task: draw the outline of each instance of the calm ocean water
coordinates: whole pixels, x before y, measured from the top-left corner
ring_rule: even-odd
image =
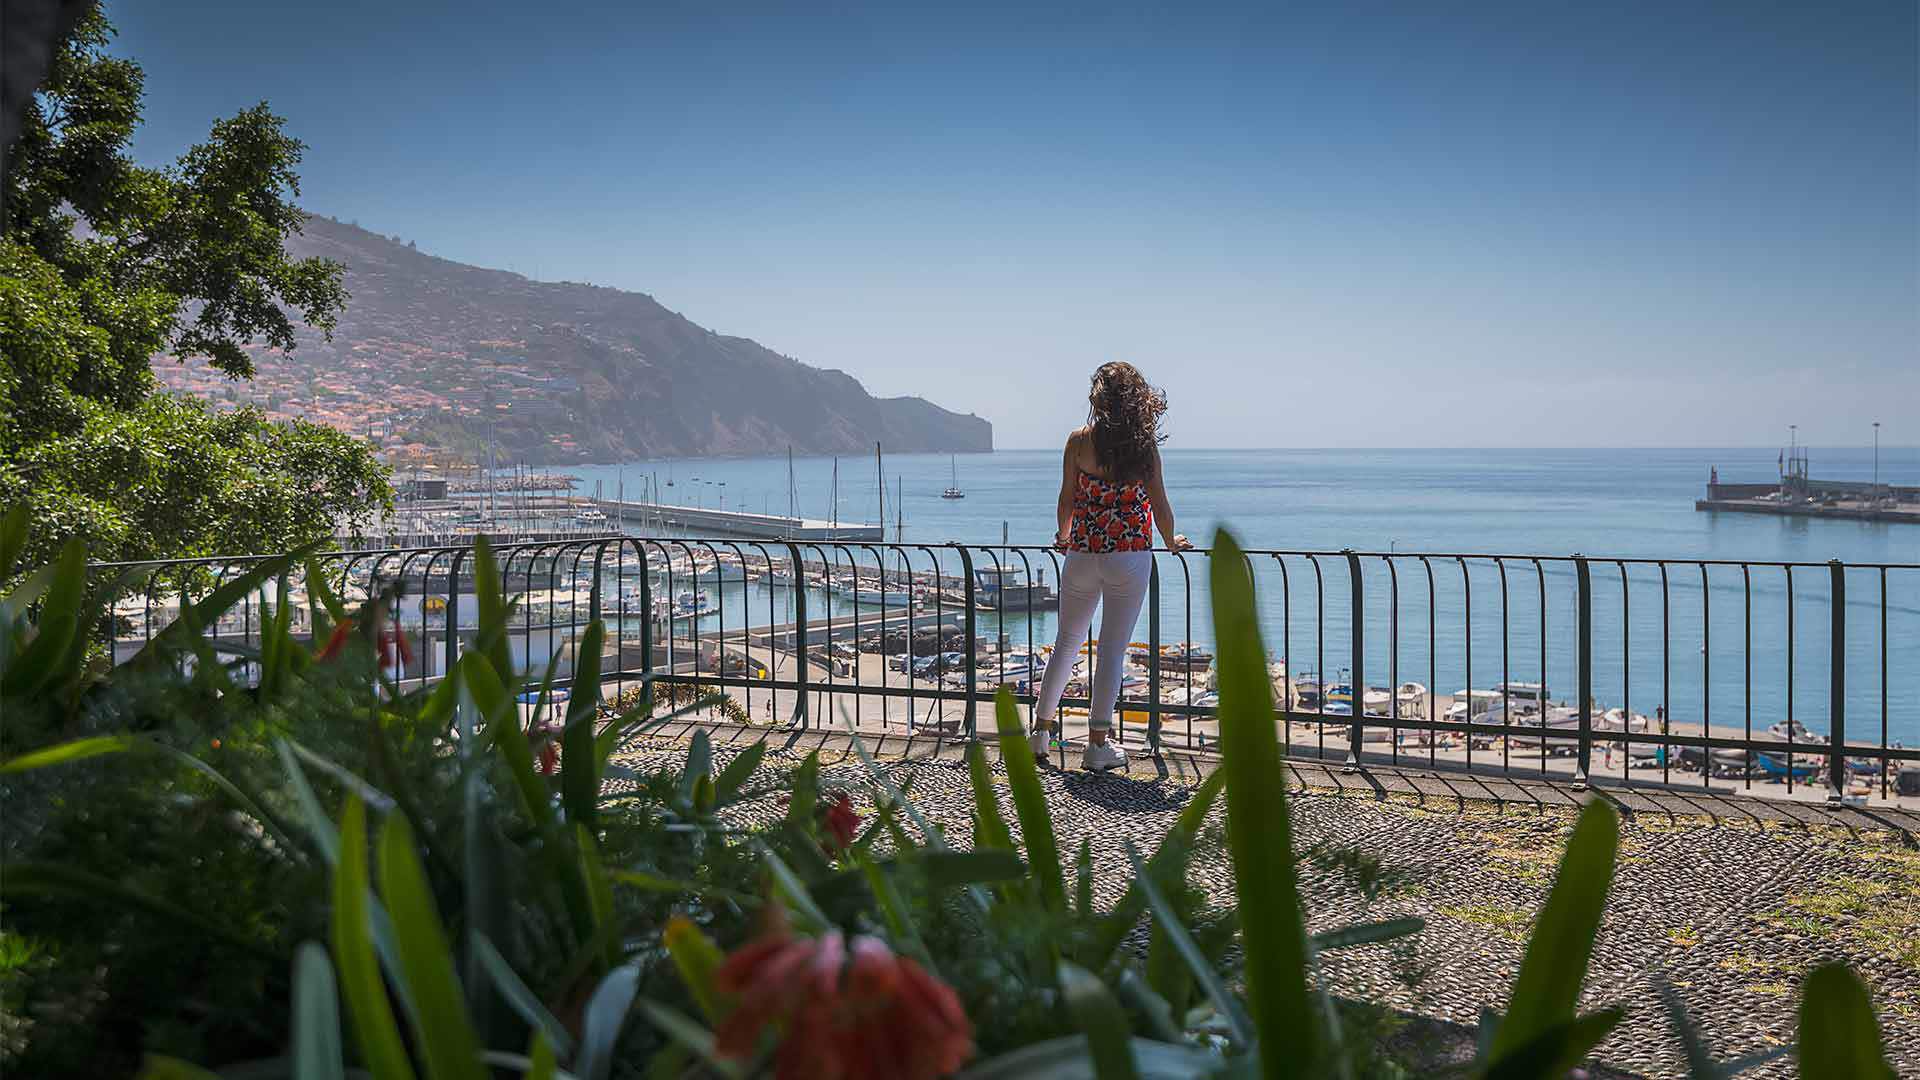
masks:
[[[1180,530],[1204,546],[1218,525],[1231,526],[1247,547],[1264,548],[1774,561],[1920,564],[1920,527],[1696,512],[1692,506],[1715,465],[1723,481],[1768,481],[1776,475],[1775,452],[1755,449],[1607,450],[1167,450],[1167,482]],[[1797,569],[1792,576],[1792,665],[1788,664],[1789,581],[1779,569],[1715,568],[1703,586],[1698,568],[1673,567],[1664,591],[1657,566],[1629,566],[1593,563],[1595,697],[1649,714],[1663,702],[1678,721],[1763,728],[1789,711],[1812,729],[1826,731],[1829,711],[1829,575],[1825,569]],[[1433,681],[1438,692],[1541,677],[1541,595],[1545,595],[1545,676],[1554,697],[1574,698],[1575,575],[1569,565],[1507,561],[1505,594],[1494,562],[1468,559],[1472,619],[1458,562],[1434,560],[1431,651],[1426,568],[1415,558],[1394,566],[1399,586],[1397,651],[1392,579],[1383,560],[1364,561],[1367,682]],[[889,455],[884,460],[889,537],[902,510],[906,543],[1001,543],[1044,545],[1052,535],[1060,453],[1052,450],[966,455]],[[1284,585],[1277,561],[1257,565],[1267,648],[1290,654],[1291,669],[1339,676],[1350,653],[1350,587],[1344,559],[1319,559],[1326,596],[1317,598],[1311,563],[1288,558]],[[789,501],[786,459],[647,461],[576,469],[587,492],[638,494],[644,476],[674,502],[786,513]],[[1886,574],[1884,718],[1890,740],[1920,742],[1920,570]],[[1850,741],[1880,739],[1883,712],[1881,580],[1876,571],[1847,573],[1847,726]],[[1162,638],[1209,640],[1204,559],[1162,558]],[[873,521],[879,514],[875,462],[870,455],[838,460],[840,521]],[[815,519],[832,515],[833,460],[803,457],[794,461],[796,510]],[[1822,479],[1870,480],[1871,449],[1814,448],[1811,472]],[[1879,470],[1883,482],[1920,485],[1920,448],[1881,448]],[[1004,629],[1020,643],[1052,641],[1050,616],[1021,617]],[[726,598],[765,617],[765,596],[755,586]],[[965,500],[940,499],[955,466]]]

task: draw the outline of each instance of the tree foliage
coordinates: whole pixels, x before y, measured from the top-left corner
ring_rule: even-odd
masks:
[[[140,118],[144,74],[136,63],[105,51],[113,30],[97,9],[85,16],[57,54],[9,152],[0,234],[0,502],[31,505],[42,550],[82,535],[99,558],[144,558],[282,548],[331,533],[341,518],[356,528],[390,497],[385,472],[367,448],[344,435],[307,423],[278,424],[249,409],[220,416],[199,405],[158,395],[150,366],[156,356],[201,357],[235,380],[254,374],[248,344],[293,350],[296,318],[327,333],[346,300],[339,266],[321,259],[288,259],[282,242],[301,225],[297,168],[303,148],[264,103],[215,124],[206,140],[163,169],[136,164],[127,147]]]

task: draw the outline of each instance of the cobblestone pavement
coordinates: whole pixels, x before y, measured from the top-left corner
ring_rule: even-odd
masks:
[[[1791,1039],[1802,975],[1818,962],[1837,958],[1854,965],[1871,987],[1892,1059],[1901,1075],[1920,1074],[1920,834],[1910,815],[1819,812],[1802,804],[1790,815],[1738,805],[1641,805],[1616,797],[1624,810],[1621,859],[1587,982],[1584,1006],[1622,1005],[1627,1017],[1597,1054],[1606,1066],[1652,1076],[1682,1076],[1683,1060],[1649,977],[1659,971],[1676,987],[1722,1059],[1763,1050]],[[1417,914],[1428,922],[1414,947],[1367,946],[1329,954],[1327,970],[1334,993],[1368,999],[1433,1019],[1472,1025],[1483,1008],[1501,1008],[1573,818],[1576,799],[1562,788],[1429,791],[1417,780],[1375,773],[1360,777],[1307,767],[1295,769],[1294,832],[1311,930],[1362,920]],[[1120,776],[1048,769],[1042,774],[1064,852],[1091,838],[1102,904],[1116,902],[1128,878],[1123,839],[1149,850],[1169,827],[1207,765],[1182,758],[1159,771]],[[898,781],[911,776],[913,798],[958,844],[971,842],[969,780],[950,744],[933,749],[882,745],[877,754]],[[777,749],[768,760],[796,762],[810,749],[821,749],[824,781],[860,790],[867,774],[842,737],[715,729],[717,756],[724,760],[744,740],[769,736]],[[1201,851],[1192,872],[1210,891],[1230,903],[1232,869],[1218,846]],[[668,735],[632,748],[638,759],[669,759],[685,744]],[[1364,886],[1342,849],[1376,855],[1382,873]],[[1746,1075],[1793,1076],[1790,1058]]]

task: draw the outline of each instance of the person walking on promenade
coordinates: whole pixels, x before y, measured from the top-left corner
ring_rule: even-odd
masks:
[[[1067,554],[1061,573],[1057,639],[1044,673],[1029,738],[1036,758],[1047,760],[1059,702],[1090,629],[1096,606],[1105,608],[1090,683],[1089,737],[1081,760],[1084,768],[1102,771],[1125,767],[1127,757],[1110,732],[1132,632],[1147,594],[1153,565],[1152,532],[1156,526],[1172,551],[1188,550],[1192,544],[1175,530],[1172,507],[1164,489],[1159,448],[1166,399],[1131,363],[1111,362],[1096,370],[1089,392],[1089,423],[1069,434],[1064,451],[1055,547]]]

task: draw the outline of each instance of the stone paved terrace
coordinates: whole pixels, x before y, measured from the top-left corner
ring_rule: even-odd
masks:
[[[1736,796],[1605,790],[1624,815],[1620,865],[1589,975],[1586,1005],[1622,1004],[1628,1015],[1597,1056],[1618,1075],[1680,1076],[1683,1060],[1648,976],[1659,970],[1679,989],[1722,1059],[1777,1046],[1792,1034],[1800,976],[1820,960],[1845,959],[1869,981],[1895,1066],[1903,1076],[1920,1073],[1920,815],[1901,810],[1847,808]],[[1472,1025],[1483,1007],[1501,1007],[1579,801],[1589,796],[1561,784],[1369,769],[1358,774],[1311,762],[1292,763],[1296,849],[1358,847],[1380,856],[1390,885],[1369,904],[1353,879],[1330,859],[1305,857],[1300,868],[1311,928],[1322,929],[1358,919],[1418,914],[1429,922],[1415,949],[1364,947],[1332,954],[1328,966],[1334,992],[1371,998],[1432,1022],[1414,1036],[1452,1044],[1439,1055],[1471,1053],[1458,1025]],[[1048,769],[1043,773],[1063,851],[1091,836],[1103,905],[1114,903],[1128,878],[1121,839],[1156,844],[1212,760],[1168,754],[1158,762],[1137,760],[1126,775]],[[958,843],[970,843],[970,794],[960,743],[897,737],[868,739],[868,748],[899,780],[911,775],[915,801]],[[722,760],[755,739],[773,743],[769,760],[795,763],[811,749],[822,752],[824,782],[861,790],[866,775],[845,734],[785,732],[705,724]],[[679,723],[625,749],[628,764],[668,764],[682,752],[694,726]],[[1194,875],[1213,892],[1228,897],[1231,871],[1217,847],[1195,860]],[[1790,1058],[1746,1075],[1794,1076]]]

